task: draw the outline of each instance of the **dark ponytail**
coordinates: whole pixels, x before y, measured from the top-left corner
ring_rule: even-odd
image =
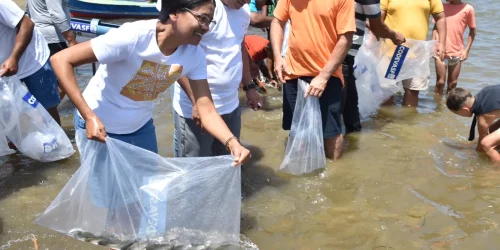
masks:
[[[204,4],[208,2],[212,2],[215,6],[215,0],[158,0],[161,1],[161,10],[159,16],[159,20],[163,23],[167,22],[168,18],[169,20],[169,15],[174,13],[181,12],[185,12],[181,9],[185,8],[190,9],[194,9],[200,5]]]

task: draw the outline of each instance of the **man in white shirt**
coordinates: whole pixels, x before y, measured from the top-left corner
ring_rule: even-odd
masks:
[[[250,70],[250,62],[247,50],[243,43],[246,32],[250,23],[250,11],[248,5],[249,0],[215,0],[214,22],[210,26],[210,31],[203,36],[200,45],[206,54],[207,64],[207,78],[215,107],[234,135],[239,138],[241,127],[241,112],[239,108],[239,98],[238,93],[240,83],[243,83],[249,106],[255,110],[260,109],[262,101],[260,96],[256,91],[256,85],[252,81]],[[175,86],[173,97],[173,105],[175,112],[174,122],[175,126],[174,139],[174,157],[193,157],[210,156],[228,154],[223,144],[214,139],[212,135],[204,133],[194,101],[194,97],[186,78],[181,78]],[[161,5],[159,1],[156,8],[161,9]],[[194,17],[198,14],[193,12]]]
[[[50,52],[46,41],[41,33],[36,29],[34,24],[16,4],[10,0],[2,0],[0,3],[0,44],[2,45],[0,49],[0,63],[2,63],[0,70],[0,76],[11,76],[16,75],[21,81],[25,83],[28,89],[59,124],[60,122],[57,106],[60,102],[60,98],[57,84],[57,80],[49,61]]]

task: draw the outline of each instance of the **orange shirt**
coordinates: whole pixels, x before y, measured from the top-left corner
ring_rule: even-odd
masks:
[[[262,37],[255,35],[246,35],[244,39],[245,45],[250,56],[254,62],[260,61],[266,59],[267,55],[265,50],[266,48],[270,42],[266,39]]]
[[[291,25],[286,56],[286,63],[292,74],[285,77],[288,79],[293,79],[302,76],[317,76],[326,64],[338,41],[340,34],[356,31],[355,20],[355,0],[279,0],[273,15],[281,21],[291,20]],[[333,76],[340,78],[343,82],[342,66],[334,72]]]

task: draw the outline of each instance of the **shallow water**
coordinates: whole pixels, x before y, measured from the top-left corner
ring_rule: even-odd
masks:
[[[420,104],[416,111],[400,107],[401,98],[397,98],[398,106],[381,108],[378,114],[364,122],[364,132],[347,136],[344,156],[338,162],[329,162],[325,171],[302,177],[292,177],[278,171],[284,152],[286,132],[281,129],[281,94],[273,89],[265,97],[264,111],[255,112],[243,107],[242,141],[252,150],[252,162],[243,168],[242,176],[244,193],[241,232],[262,249],[500,249],[500,171],[489,165],[485,158],[474,151],[475,144],[467,141],[470,119],[460,118],[447,111],[443,98],[433,96],[432,87],[420,94]],[[79,158],[76,154],[68,160],[48,164],[38,163],[19,155],[0,159],[0,249],[33,249],[32,237],[36,236],[41,249],[105,249],[67,237],[36,225],[31,222],[45,210],[79,166]],[[500,9],[493,0],[469,1],[475,6],[478,34],[468,61],[463,64],[459,85],[476,92],[485,86],[496,83],[497,70],[500,66],[496,41],[500,39],[495,29],[500,17],[495,16]],[[172,133],[173,129],[169,93],[165,93],[158,102],[154,117],[161,156],[172,156]],[[60,107],[65,131],[73,138],[72,122],[72,106],[66,99]],[[90,65],[77,69],[82,89],[91,75]],[[22,5],[25,1],[15,0]]]

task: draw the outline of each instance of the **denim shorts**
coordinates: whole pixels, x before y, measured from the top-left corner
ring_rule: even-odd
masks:
[[[119,181],[115,176],[117,173],[104,168],[106,166],[100,166],[98,167],[94,167],[89,178],[90,183],[89,185],[93,203],[97,206],[112,209],[122,208],[129,204],[138,202],[137,191],[136,189],[142,181],[142,175],[136,172],[124,173],[123,171],[117,174],[121,176],[127,176],[126,181],[131,182],[131,185],[126,187],[122,185],[121,189],[118,186]],[[145,125],[135,132],[130,134],[118,134],[106,133],[111,138],[116,139],[139,147],[155,153],[158,153],[155,128],[152,118]],[[85,122],[75,111],[74,124],[76,129],[85,129]],[[107,157],[109,153],[103,152],[102,157]],[[85,158],[85,156],[81,156],[81,158]],[[105,162],[104,158],[102,162]]]
[[[342,110],[342,83],[340,79],[336,77],[330,77],[326,87],[322,95],[319,99],[323,129],[323,138],[328,139],[340,135],[342,132],[342,122],[341,118]],[[298,79],[293,79],[291,80],[287,80],[283,87],[283,113],[282,128],[285,130],[290,130],[291,128],[293,117],[298,91]],[[308,84],[312,81],[313,77],[300,77],[299,79],[306,81]]]
[[[57,106],[61,102],[59,93],[58,88],[57,79],[54,72],[52,68],[49,59],[38,71],[31,75],[20,80],[27,86],[29,91],[42,105],[45,109],[49,109]]]

